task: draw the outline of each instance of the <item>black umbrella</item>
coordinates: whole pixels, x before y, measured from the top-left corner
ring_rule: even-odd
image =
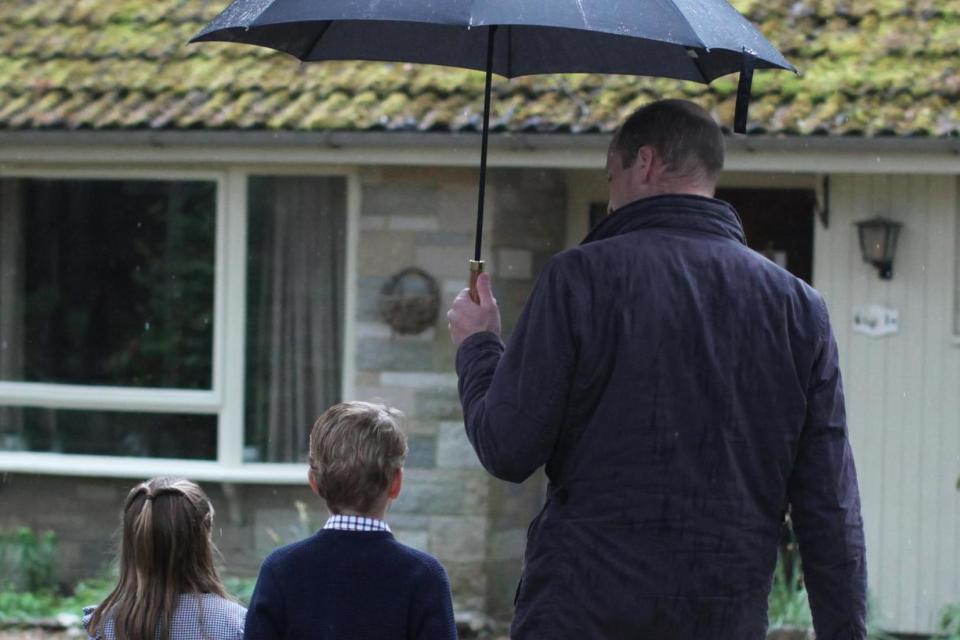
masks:
[[[708,83],[718,77],[740,70],[734,131],[744,132],[753,68],[795,69],[756,29],[724,0],[235,0],[192,41],[224,41],[259,45],[282,51],[304,61],[335,60],[374,60],[437,64],[486,71],[475,255],[471,265],[471,292],[475,297],[474,282],[482,269],[481,248],[492,73],[509,78],[542,73],[601,73],[652,76]]]

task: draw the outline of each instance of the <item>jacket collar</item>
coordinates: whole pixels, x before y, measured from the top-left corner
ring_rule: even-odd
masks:
[[[701,196],[681,194],[670,194],[650,197],[635,201],[610,214],[592,229],[581,244],[586,244],[646,228],[662,228],[688,230],[721,236],[745,244],[745,236],[740,218],[732,206],[724,201]]]

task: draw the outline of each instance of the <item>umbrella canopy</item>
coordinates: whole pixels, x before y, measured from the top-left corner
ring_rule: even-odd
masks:
[[[471,294],[476,302],[475,281],[483,266],[481,248],[492,73],[508,77],[547,73],[601,73],[655,76],[707,83],[720,76],[740,70],[735,130],[744,132],[753,68],[795,69],[747,20],[724,0],[235,0],[192,41],[222,41],[259,45],[282,51],[304,61],[337,60],[372,60],[438,64],[486,71],[475,255],[471,264]]]
[[[756,68],[794,69],[787,60],[742,16],[724,0],[381,0],[236,0],[195,37],[194,41],[213,40],[254,44],[277,49],[304,61],[356,59],[426,63],[491,71],[505,77],[550,73],[607,73],[665,77],[707,83],[720,76],[740,70],[744,50],[756,57]],[[487,66],[487,52],[490,28],[496,26],[491,66]]]

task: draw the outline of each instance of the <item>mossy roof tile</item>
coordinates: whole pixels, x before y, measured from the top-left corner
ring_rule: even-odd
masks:
[[[220,11],[228,0],[4,0],[0,5],[0,129],[61,129],[362,130],[460,131],[480,128],[483,73],[448,68],[397,63],[338,62],[305,64],[263,48],[219,43],[188,45],[187,40]],[[733,0],[801,70],[799,77],[783,72],[757,72],[749,131],[795,135],[853,135],[960,136],[960,0]],[[688,97],[708,107],[724,124],[733,121],[736,76],[719,80],[711,86],[635,77],[557,74],[495,81],[492,125],[496,131],[558,132],[610,132],[633,108],[658,97]]]

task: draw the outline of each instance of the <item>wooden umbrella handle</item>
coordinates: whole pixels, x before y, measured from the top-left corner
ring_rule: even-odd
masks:
[[[480,260],[469,260],[470,268],[469,294],[472,301],[478,305],[480,302],[479,295],[477,289],[477,280],[480,274],[484,272],[484,261]]]

